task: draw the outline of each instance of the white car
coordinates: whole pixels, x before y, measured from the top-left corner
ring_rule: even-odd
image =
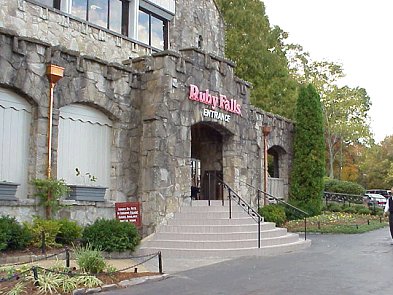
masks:
[[[367,199],[367,202],[369,206],[374,205],[375,203],[375,205],[380,207],[384,207],[387,201],[385,197],[383,195],[377,194],[368,193],[364,195]]]

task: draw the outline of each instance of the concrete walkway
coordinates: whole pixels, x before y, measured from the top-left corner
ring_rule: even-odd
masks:
[[[101,293],[107,295],[119,295],[123,294],[144,295],[154,294],[167,295],[179,294],[186,295],[214,295],[218,294],[233,295],[296,295],[315,295],[335,294],[346,295],[364,295],[368,294],[383,295],[392,293],[393,273],[393,248],[388,228],[385,228],[364,234],[348,235],[309,235],[312,242],[311,247],[302,251],[269,257],[244,257],[196,268],[200,262],[193,263],[188,260],[176,260],[169,262],[164,262],[164,269],[170,266],[173,271],[172,275],[161,281],[142,284],[125,289]],[[179,270],[189,268],[189,270],[176,272],[176,264]]]

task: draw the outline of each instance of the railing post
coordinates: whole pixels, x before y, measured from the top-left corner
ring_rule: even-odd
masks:
[[[210,195],[211,191],[211,174],[212,173],[208,172],[208,188],[209,186],[208,191],[208,206],[211,206],[211,202],[210,197],[211,199]]]
[[[232,200],[231,195],[231,191],[228,187],[228,191],[229,195],[228,193],[229,201],[229,219],[233,218],[232,217],[231,198]]]
[[[304,217],[305,231],[305,240],[307,240],[307,217]]]
[[[70,255],[68,247],[66,247],[65,250],[66,266],[68,269],[70,266]]]
[[[36,267],[34,267],[36,266],[32,267],[34,282],[34,285],[37,286],[39,286],[38,272]]]
[[[258,248],[262,247],[261,246],[261,227],[260,229],[261,225],[261,218],[258,214]]]
[[[160,250],[158,253],[158,255],[159,273],[162,274],[163,274],[162,267],[162,255]]]

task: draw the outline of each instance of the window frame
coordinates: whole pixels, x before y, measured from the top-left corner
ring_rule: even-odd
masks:
[[[168,45],[169,35],[168,37],[169,29],[169,21],[165,18],[161,16],[156,14],[153,12],[148,10],[143,7],[140,6],[138,12],[138,17],[139,15],[139,10],[148,15],[149,23],[148,33],[149,35],[149,43],[145,45],[147,45],[152,48],[159,50],[166,50],[168,49]],[[164,48],[158,48],[153,46],[152,43],[152,17],[153,17],[163,22],[163,32],[162,30],[163,35],[162,37],[164,42],[163,47]],[[139,26],[139,16],[138,18],[138,28]],[[138,35],[138,39],[139,41],[139,37]]]

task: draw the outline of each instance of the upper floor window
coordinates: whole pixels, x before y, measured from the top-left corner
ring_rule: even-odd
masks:
[[[172,14],[157,4],[152,4],[151,2],[142,0],[33,0],[47,6],[55,8],[70,14],[83,20],[109,30],[135,39],[156,49],[164,49],[168,48],[168,20],[172,18]]]
[[[139,10],[138,25],[138,39],[142,42],[151,46],[158,49],[167,49],[167,43],[166,45],[167,40],[166,36],[167,32],[167,21],[161,18],[146,10],[141,9]]]

